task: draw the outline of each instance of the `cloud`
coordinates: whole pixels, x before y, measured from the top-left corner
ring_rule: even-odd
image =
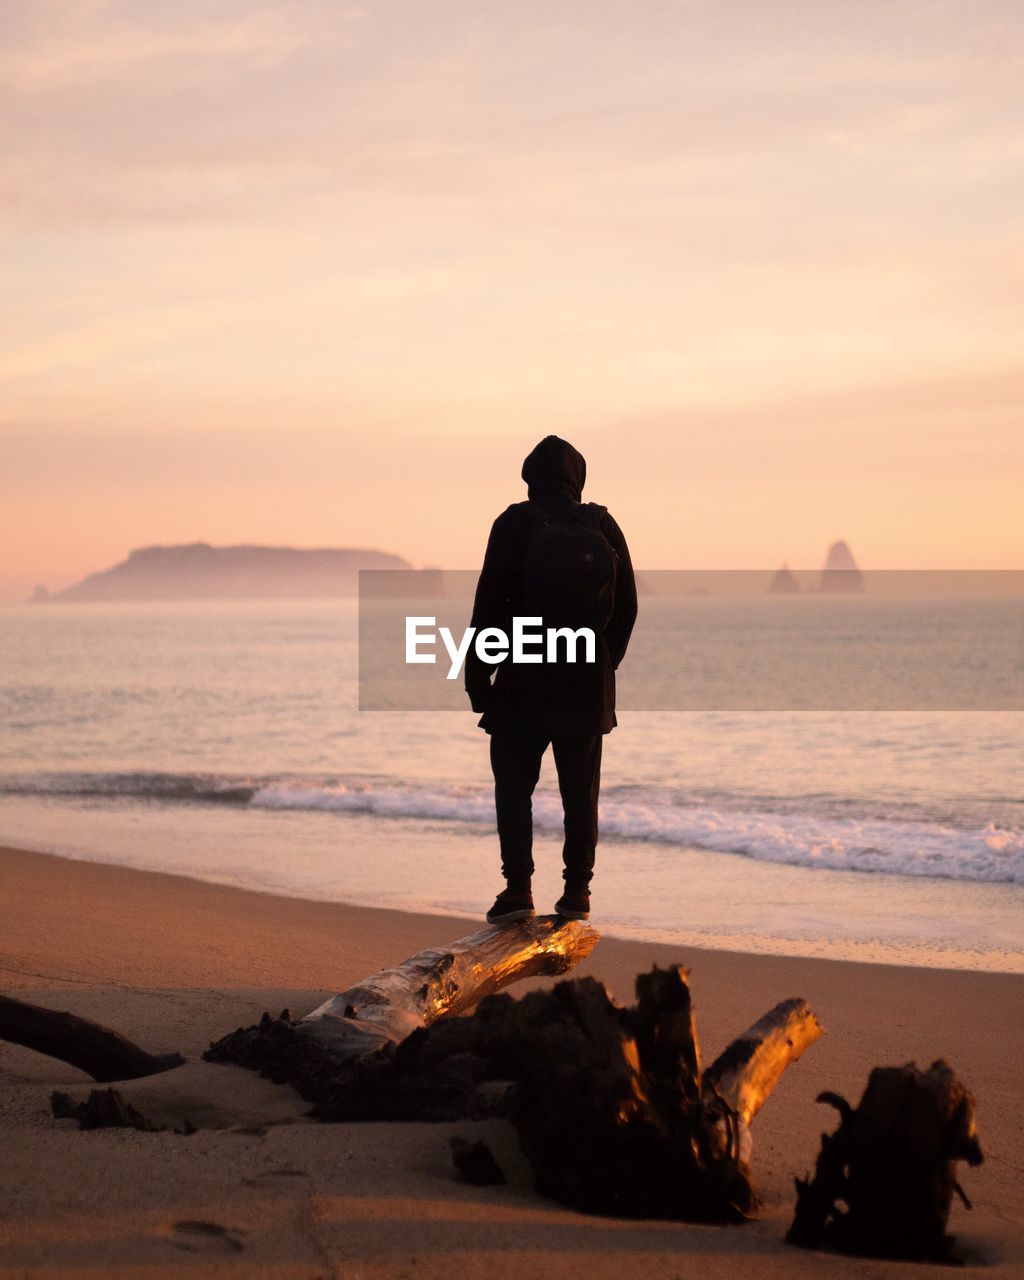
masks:
[[[875,183],[906,168],[899,151],[933,138],[936,157],[953,166],[984,137],[993,164],[1018,135],[1021,116],[1009,42],[997,43],[998,10],[965,19],[961,4],[908,39],[925,8],[862,5],[858,24],[792,4],[772,6],[772,20],[745,4],[678,6],[650,0],[638,7],[605,0],[551,6],[529,0],[514,7],[394,1],[365,9],[319,0],[297,4],[181,3],[60,4],[43,3],[9,33],[0,63],[17,122],[0,175],[0,213],[11,225],[167,222],[300,216],[384,190],[403,200],[431,201],[437,193],[474,199],[483,218],[509,200],[541,216],[616,214],[625,189],[655,217],[686,202],[777,200],[783,188],[825,191],[831,182],[844,200],[846,176]],[[842,158],[882,154],[879,168],[844,165]]]
[[[9,42],[0,52],[0,76],[8,93],[17,98],[54,97],[100,85],[142,88],[154,76],[201,75],[212,65],[226,65],[238,69],[274,66],[288,60],[309,41],[310,33],[286,5],[219,6],[230,11],[218,16],[209,5],[177,3],[171,9],[144,3],[130,5],[65,3],[61,0],[33,0],[33,20],[23,28],[21,41]]]

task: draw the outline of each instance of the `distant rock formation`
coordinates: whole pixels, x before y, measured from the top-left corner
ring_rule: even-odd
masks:
[[[823,593],[858,593],[864,590],[863,576],[855,561],[851,552],[845,541],[839,540],[831,545],[821,575],[819,590]]]
[[[773,577],[768,589],[768,594],[794,594],[800,592],[800,585],[797,579],[785,562],[777,571]]]
[[[36,585],[28,598],[27,603],[37,604],[48,603],[51,598],[50,593],[44,585]]]
[[[126,560],[109,569],[92,574],[71,587],[52,596],[55,601],[82,601],[257,598],[320,598],[356,595],[358,588],[358,572],[362,569],[412,569],[407,561],[395,555],[367,549],[303,549],[249,545],[214,547],[201,542],[185,545],[147,547],[133,550]]]

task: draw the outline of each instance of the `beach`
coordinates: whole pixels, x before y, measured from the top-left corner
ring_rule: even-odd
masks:
[[[1019,1186],[1024,1158],[1024,1107],[1018,1073],[1024,1050],[1024,978],[1018,975],[762,955],[605,938],[576,972],[600,977],[622,1002],[630,1001],[634,975],[656,963],[689,967],[702,1044],[708,1058],[779,999],[796,994],[809,1000],[827,1033],[786,1076],[754,1125],[754,1175],[764,1203],[756,1221],[727,1228],[584,1217],[537,1196],[511,1129],[502,1121],[454,1124],[317,1125],[297,1095],[239,1068],[206,1064],[199,1057],[210,1040],[286,1007],[298,1015],[368,973],[473,930],[466,920],[275,896],[180,877],[5,848],[0,853],[0,897],[8,905],[0,942],[3,990],[22,999],[89,1017],[119,1029],[151,1051],[180,1050],[189,1061],[176,1071],[123,1085],[122,1095],[158,1123],[197,1125],[193,1136],[115,1130],[84,1132],[49,1115],[52,1089],[86,1097],[92,1083],[73,1067],[0,1042],[0,1277],[164,1277],[205,1275],[295,1277],[458,1276],[616,1276],[642,1266],[648,1276],[922,1276],[921,1267],[804,1252],[783,1243],[793,1206],[793,1178],[811,1169],[822,1130],[834,1127],[834,1113],[813,1101],[827,1087],[857,1101],[872,1066],[946,1058],[975,1093],[985,1164],[960,1175],[974,1212],[955,1203],[950,1222],[970,1271],[1024,1276]],[[457,1181],[447,1145],[452,1134],[485,1137],[510,1181],[506,1187],[474,1188]]]

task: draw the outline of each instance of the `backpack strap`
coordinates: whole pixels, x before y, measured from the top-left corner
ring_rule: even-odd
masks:
[[[584,521],[594,529],[598,529],[602,520],[608,509],[604,506],[600,504],[592,502],[580,505],[577,509],[578,513]]]
[[[553,509],[544,507],[543,502],[527,500],[520,504],[535,528],[551,523],[575,520],[593,529],[598,529],[602,519],[607,512],[607,507],[594,503],[575,504],[568,509],[562,508]]]

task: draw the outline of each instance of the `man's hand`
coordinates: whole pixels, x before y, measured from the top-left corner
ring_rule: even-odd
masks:
[[[484,714],[490,709],[493,695],[493,687],[488,677],[470,679],[467,675],[466,686],[467,693],[470,699],[472,709],[475,713]]]

